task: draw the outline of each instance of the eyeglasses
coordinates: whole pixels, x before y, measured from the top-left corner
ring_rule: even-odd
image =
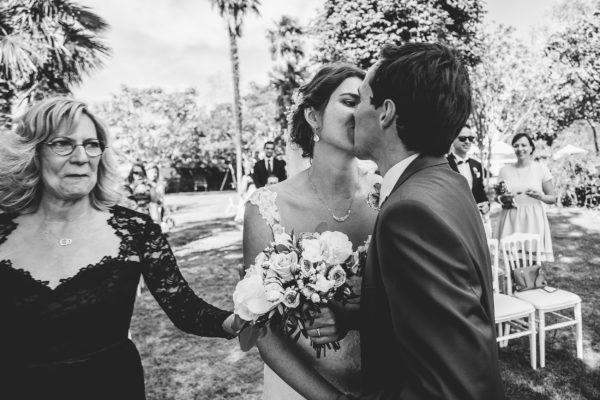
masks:
[[[471,143],[475,142],[476,138],[475,136],[460,136],[457,138],[460,142],[464,142],[463,143],[467,141],[471,142]]]
[[[82,144],[75,144],[72,140],[65,138],[57,138],[50,141],[44,143],[56,154],[60,156],[67,156],[72,154],[77,146],[82,146],[89,157],[97,157],[101,155],[105,150],[107,148],[104,143],[100,140],[93,139],[84,141]]]

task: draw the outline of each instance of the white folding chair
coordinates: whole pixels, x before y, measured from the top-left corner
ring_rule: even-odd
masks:
[[[499,267],[499,247],[497,239],[488,239],[488,246],[492,261],[493,295],[495,314],[495,320],[498,330],[497,341],[501,347],[506,347],[510,339],[526,336],[529,336],[530,352],[530,366],[535,370],[537,365],[536,358],[536,336],[535,309],[533,305],[509,295],[501,294],[499,291],[498,273]],[[511,328],[516,330],[511,334]]]
[[[576,325],[576,346],[577,358],[583,359],[583,348],[581,302],[581,298],[574,293],[558,289],[551,293],[543,289],[535,289],[512,293],[516,298],[526,301],[535,307],[537,314],[537,327],[539,339],[540,368],[545,366],[545,341],[546,331],[572,326]],[[501,244],[507,279],[507,290],[510,295],[512,291],[512,277],[510,272],[516,269],[537,264],[541,266],[541,240],[539,235],[535,234],[516,233],[502,239]],[[553,316],[559,321],[548,325],[546,319],[547,313]]]

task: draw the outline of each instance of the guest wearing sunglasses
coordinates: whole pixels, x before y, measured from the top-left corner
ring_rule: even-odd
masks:
[[[239,326],[231,313],[210,305],[197,297],[181,275],[170,247],[159,227],[146,215],[116,205],[119,198],[118,179],[106,127],[89,110],[85,104],[69,98],[51,98],[34,105],[15,122],[16,130],[2,134],[0,150],[0,209],[5,213],[0,215],[0,314],[2,321],[0,332],[0,398],[27,400],[32,399],[145,399],[143,370],[138,351],[128,335],[138,281],[143,276],[147,287],[175,325],[186,332],[200,336],[231,338]]]
[[[482,216],[487,235],[491,237],[491,226],[489,217],[490,205],[486,192],[483,179],[486,172],[482,166],[481,162],[470,157],[468,154],[476,140],[476,136],[472,131],[468,123],[462,129],[457,137],[452,144],[451,151],[446,157],[451,168],[465,177],[471,189],[473,196]]]

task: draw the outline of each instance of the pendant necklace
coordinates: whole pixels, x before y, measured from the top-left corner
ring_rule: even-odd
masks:
[[[354,199],[354,195],[351,200],[346,214],[340,217],[336,216],[333,211],[321,197],[316,187],[312,181],[311,176],[311,171],[309,168],[308,175],[308,180],[311,187],[315,193],[320,202],[324,205],[331,215],[334,220],[338,222],[345,222],[350,216],[352,212],[352,207]]]

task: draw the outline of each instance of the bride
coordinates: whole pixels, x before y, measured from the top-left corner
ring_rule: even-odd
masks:
[[[250,266],[256,257],[273,239],[273,234],[282,231],[295,233],[331,230],[345,233],[356,247],[364,243],[374,226],[376,212],[366,202],[367,195],[381,178],[376,175],[362,172],[353,153],[354,122],[353,111],[359,100],[358,91],[365,72],[349,64],[334,64],[323,67],[308,84],[300,88],[300,94],[291,115],[290,139],[312,162],[309,168],[278,184],[255,192],[246,206],[243,237],[244,265]],[[258,347],[265,364],[263,398],[267,400],[323,399],[335,399],[341,391],[356,394],[360,392],[360,351],[358,331],[350,331],[340,342],[341,348],[338,352],[328,351],[325,357],[317,358],[309,340],[301,336],[297,343],[288,338],[282,330],[272,327],[268,334],[259,340]],[[323,328],[318,332],[324,343],[341,336],[332,326]],[[355,293],[360,293],[360,278],[351,282]],[[333,305],[322,312],[326,315],[334,313],[340,306]]]

